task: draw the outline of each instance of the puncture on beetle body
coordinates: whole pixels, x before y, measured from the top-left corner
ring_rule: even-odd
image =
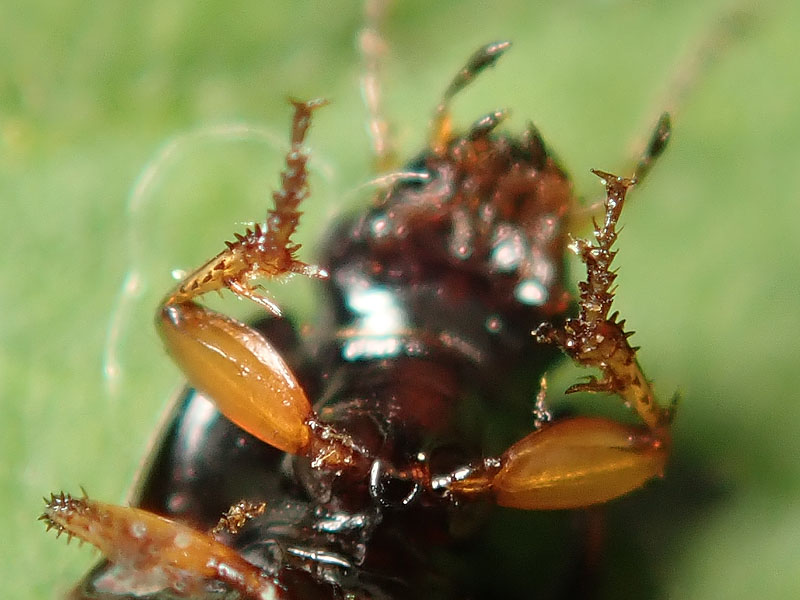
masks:
[[[530,510],[581,508],[607,501],[637,489],[662,473],[670,450],[671,407],[661,407],[639,365],[623,323],[610,313],[615,275],[611,269],[619,219],[628,190],[647,173],[669,138],[669,117],[663,115],[632,178],[594,170],[606,186],[605,217],[594,229],[594,241],[576,239],[569,246],[587,267],[574,318],[569,316],[570,297],[564,288],[565,221],[574,205],[571,184],[532,125],[519,137],[496,131],[505,113],[490,112],[463,134],[453,132],[448,103],[482,70],[494,64],[510,44],[501,41],[479,49],[452,81],[436,110],[428,147],[402,170],[419,176],[394,178],[365,213],[340,224],[317,267],[300,261],[292,237],[300,220],[299,206],[309,193],[303,143],[313,115],[325,101],[295,102],[291,142],[280,184],[265,223],[254,226],[186,278],[164,300],[155,320],[167,349],[192,386],[179,405],[141,485],[135,509],[62,494],[51,495],[42,518],[49,527],[97,546],[106,559],[74,590],[72,598],[171,597],[266,599],[400,598],[418,596],[420,587],[436,580],[435,597],[462,597],[468,584],[449,578],[426,549],[447,546],[454,512],[474,501]],[[504,398],[493,382],[515,372],[530,373],[531,395],[555,348],[602,374],[570,389],[614,394],[633,409],[644,424],[638,428],[600,417],[541,418],[543,397],[537,400],[537,427],[497,456],[486,457],[482,439],[464,428],[460,415],[465,397],[478,397],[495,411],[505,410]],[[250,282],[296,273],[321,280],[329,296],[332,315],[326,332],[311,351],[302,344],[276,304]],[[263,307],[269,317],[253,327],[200,306],[196,301],[206,293],[226,289]],[[200,431],[204,444],[190,452],[180,441]],[[387,144],[375,143],[381,163],[391,162]],[[397,577],[396,564],[403,564],[404,580]]]

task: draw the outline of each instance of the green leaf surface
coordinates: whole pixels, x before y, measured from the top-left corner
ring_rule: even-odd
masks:
[[[151,324],[159,298],[170,288],[172,269],[190,269],[215,253],[245,222],[262,218],[281,165],[291,115],[285,97],[328,97],[333,104],[319,112],[309,137],[315,175],[300,238],[309,259],[335,214],[367,200],[361,186],[373,176],[358,83],[361,68],[355,40],[362,23],[359,3],[222,2],[30,0],[0,5],[0,234],[5,241],[0,282],[0,519],[3,596],[16,599],[57,597],[94,559],[90,549],[66,548],[36,522],[43,493],[82,486],[99,499],[122,501],[164,406],[181,379],[159,345]],[[800,335],[800,235],[800,79],[797,75],[799,5],[791,2],[587,1],[544,3],[503,0],[494,3],[407,1],[393,5],[386,27],[385,102],[402,155],[411,156],[425,143],[429,118],[447,82],[476,47],[496,39],[512,39],[514,49],[454,102],[455,122],[465,125],[497,107],[514,110],[507,127],[518,130],[532,119],[572,174],[579,194],[591,200],[602,192],[588,168],[621,170],[674,90],[675,73],[692,75],[692,59],[722,21],[736,14],[736,24],[726,42],[711,42],[713,59],[699,75],[675,114],[673,143],[624,215],[617,308],[635,331],[643,365],[665,399],[677,388],[684,394],[675,426],[675,457],[664,481],[611,506],[603,597],[800,598],[800,420],[798,350]],[[310,316],[317,306],[313,287],[290,283],[275,290],[281,305]],[[581,373],[567,366],[554,374],[554,397]]]

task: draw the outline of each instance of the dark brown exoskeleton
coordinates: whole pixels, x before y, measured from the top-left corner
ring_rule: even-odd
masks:
[[[495,131],[505,113],[490,113],[462,134],[453,132],[447,103],[479,72],[496,61],[509,45],[497,42],[480,49],[452,82],[436,112],[429,146],[394,177],[365,213],[338,225],[318,267],[299,262],[292,239],[307,192],[304,140],[312,114],[323,102],[294,102],[293,134],[281,185],[265,222],[247,231],[187,278],[163,301],[156,321],[167,348],[192,385],[178,405],[140,485],[134,508],[113,506],[87,498],[53,494],[42,517],[49,526],[97,546],[105,558],[72,593],[74,598],[188,597],[296,600],[493,597],[479,588],[464,555],[482,518],[469,508],[491,504],[529,510],[587,507],[631,492],[662,472],[669,453],[671,409],[661,407],[637,362],[622,322],[611,315],[615,232],[627,191],[662,151],[669,135],[669,119],[663,116],[633,179],[596,171],[606,186],[605,216],[590,241],[576,240],[570,246],[588,267],[574,317],[567,318],[572,301],[564,287],[565,223],[574,203],[571,184],[531,125],[520,137]],[[529,419],[538,381],[559,350],[602,374],[573,389],[616,394],[640,416],[644,426],[635,427],[597,416]],[[315,340],[300,341],[277,306],[250,282],[292,273],[318,278],[328,297],[329,315]],[[258,303],[270,316],[252,327],[197,304],[205,293],[224,289]]]

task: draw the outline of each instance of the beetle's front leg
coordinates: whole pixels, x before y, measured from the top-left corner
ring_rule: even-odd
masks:
[[[661,475],[668,455],[668,448],[661,439],[645,428],[631,427],[609,419],[593,417],[577,417],[555,421],[530,434],[514,444],[500,458],[490,458],[443,476],[433,478],[431,484],[434,490],[448,493],[455,499],[491,496],[497,504],[513,508],[539,510],[580,508],[607,501],[639,488],[649,479]]]
[[[157,316],[156,323],[167,349],[192,386],[206,393],[229,420],[263,441],[283,451],[310,457],[315,465],[335,468],[354,464],[361,454],[348,437],[341,435],[317,421],[305,392],[287,363],[265,337],[247,325],[199,305],[194,300],[207,293],[225,289],[259,304],[277,316],[281,311],[271,299],[258,293],[250,281],[256,278],[272,279],[293,273],[320,278],[327,277],[327,273],[318,267],[301,262],[294,256],[299,247],[291,239],[299,221],[298,205],[308,194],[306,164],[308,158],[302,147],[312,112],[325,102],[317,100],[309,102],[293,102],[295,109],[291,146],[282,175],[282,189],[272,195],[275,205],[264,224],[260,224],[228,243],[226,249],[190,275],[165,299]]]
[[[311,414],[310,402],[296,378],[277,350],[259,333],[245,324],[190,302],[178,304],[168,304],[161,310],[158,325],[167,349],[192,386],[204,392],[227,418],[256,437],[286,452],[298,453],[309,444],[310,435],[306,421]]]
[[[595,223],[595,241],[577,240],[571,246],[587,266],[587,279],[580,283],[579,314],[559,328],[546,324],[533,333],[542,342],[555,343],[579,364],[599,369],[603,376],[569,388],[568,392],[583,391],[612,393],[617,395],[640,416],[646,427],[633,427],[599,417],[566,418],[546,425],[517,442],[499,458],[486,460],[432,481],[433,487],[443,489],[456,497],[491,493],[499,505],[527,509],[575,508],[606,501],[638,488],[651,478],[662,474],[670,449],[670,425],[674,407],[663,408],[657,401],[652,386],[644,375],[636,358],[636,349],[630,346],[623,322],[609,314],[613,298],[614,273],[610,267],[616,253],[611,249],[617,238],[617,224],[628,190],[636,181],[594,170],[606,185],[605,220],[601,227]]]
[[[158,326],[168,350],[192,386],[204,392],[228,419],[257,438],[285,452],[310,457],[315,466],[337,468],[354,465],[365,454],[349,438],[320,423],[312,411],[311,404],[297,378],[281,355],[263,335],[243,323],[190,302],[164,305],[158,319]]]
[[[318,278],[327,278],[327,272],[315,266],[306,264],[297,259],[296,253],[301,246],[291,241],[302,213],[298,209],[299,205],[309,194],[306,167],[309,155],[303,150],[303,144],[313,111],[326,104],[325,100],[318,99],[306,102],[292,101],[295,111],[293,121],[291,146],[286,158],[286,166],[281,176],[282,186],[280,190],[273,193],[274,209],[268,211],[266,222],[235,236],[235,241],[226,243],[227,248],[186,277],[163,301],[163,308],[178,307],[187,304],[207,293],[227,289],[240,296],[254,301],[276,316],[280,316],[280,310],[271,299],[258,293],[250,282],[256,278],[273,279],[292,274],[298,274]]]

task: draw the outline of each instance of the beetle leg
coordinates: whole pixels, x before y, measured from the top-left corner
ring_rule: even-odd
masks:
[[[607,194],[605,219],[602,227],[595,225],[595,244],[579,239],[570,246],[587,266],[587,279],[579,284],[579,316],[567,320],[564,326],[558,329],[546,323],[534,333],[540,342],[555,343],[579,364],[599,368],[604,378],[572,387],[568,392],[581,391],[608,392],[614,393],[635,410],[650,430],[665,436],[673,411],[661,407],[657,401],[651,384],[646,379],[636,358],[636,349],[630,346],[628,340],[632,333],[624,330],[625,321],[617,321],[617,313],[609,315],[614,296],[613,284],[617,274],[610,268],[616,253],[612,248],[618,236],[616,228],[628,190],[636,181],[601,171],[592,170],[604,182]]]
[[[285,452],[310,457],[315,468],[347,468],[366,464],[358,458],[366,459],[366,452],[354,444],[350,437],[318,422],[305,392],[294,374],[281,355],[264,336],[243,323],[190,302],[167,306],[160,312],[157,325],[168,351],[186,376],[191,385],[205,393],[228,419],[257,438]]]
[[[295,255],[300,246],[290,240],[300,219],[299,204],[308,194],[306,163],[308,158],[302,147],[313,110],[325,103],[321,99],[308,102],[292,101],[295,108],[292,132],[292,142],[282,177],[282,189],[272,195],[275,205],[263,227],[258,225],[227,244],[228,248],[187,277],[164,301],[157,317],[157,326],[168,350],[193,387],[205,392],[228,419],[261,440],[285,452],[310,456],[316,466],[338,467],[353,464],[353,455],[358,452],[348,438],[318,424],[307,397],[294,374],[278,352],[263,336],[247,325],[200,306],[193,300],[206,293],[226,288],[259,304],[277,316],[281,311],[272,300],[257,293],[249,280],[259,277],[273,278],[292,273],[321,278],[327,277],[325,270],[298,261]]]
[[[595,243],[577,239],[571,246],[587,267],[587,279],[580,284],[579,314],[559,328],[544,323],[534,333],[540,342],[555,343],[579,364],[600,369],[602,377],[570,388],[567,392],[584,391],[614,393],[636,412],[647,427],[633,427],[599,417],[581,417],[564,419],[545,425],[516,443],[498,459],[491,459],[455,472],[432,484],[457,496],[492,493],[499,505],[527,509],[575,508],[603,502],[638,488],[652,477],[661,475],[670,450],[669,428],[674,409],[661,407],[636,358],[636,349],[630,346],[623,322],[609,314],[614,295],[613,284],[616,276],[610,267],[616,252],[611,250],[617,238],[617,225],[628,190],[636,181],[594,170],[606,185],[605,219],[602,226],[595,225]]]
[[[223,582],[249,600],[276,599],[280,597],[280,588],[273,580],[263,575],[260,569],[245,560],[239,553],[208,535],[185,525],[137,508],[117,506],[89,499],[88,497],[74,498],[62,492],[45,500],[45,511],[40,517],[46,524],[48,529],[56,529],[57,535],[63,533],[94,545],[121,572],[125,572],[126,592],[144,595],[168,588],[181,595],[201,594],[210,580]],[[101,580],[94,582],[99,591],[115,592],[119,590],[103,589],[104,582]]]
[[[185,278],[163,302],[164,306],[184,304],[209,292],[229,289],[239,296],[249,298],[277,316],[281,313],[277,306],[269,299],[256,293],[249,281],[256,278],[274,279],[289,274],[302,274],[310,277],[325,278],[328,274],[318,267],[301,262],[295,257],[300,245],[293,243],[291,238],[297,227],[301,213],[298,209],[299,203],[309,195],[306,165],[308,157],[302,146],[309,125],[312,112],[327,102],[319,99],[306,102],[292,101],[295,109],[292,131],[291,147],[286,157],[286,167],[282,174],[282,189],[273,193],[274,209],[269,211],[265,225],[257,224],[243,234],[235,234],[235,241],[226,243],[227,248]]]
[[[491,496],[498,505],[521,509],[540,510],[580,508],[607,501],[639,488],[649,479],[661,475],[668,455],[668,444],[649,429],[632,427],[607,419],[595,417],[577,417],[558,420],[531,433],[514,444],[500,458],[491,458],[431,479],[433,492],[442,491],[456,499]]]
[[[507,41],[490,43],[478,49],[470,58],[465,66],[455,76],[446,89],[434,115],[430,137],[430,146],[437,152],[443,152],[452,136],[452,122],[449,107],[451,99],[462,90],[479,74],[487,68],[493,66],[506,50],[510,47],[511,43]]]

